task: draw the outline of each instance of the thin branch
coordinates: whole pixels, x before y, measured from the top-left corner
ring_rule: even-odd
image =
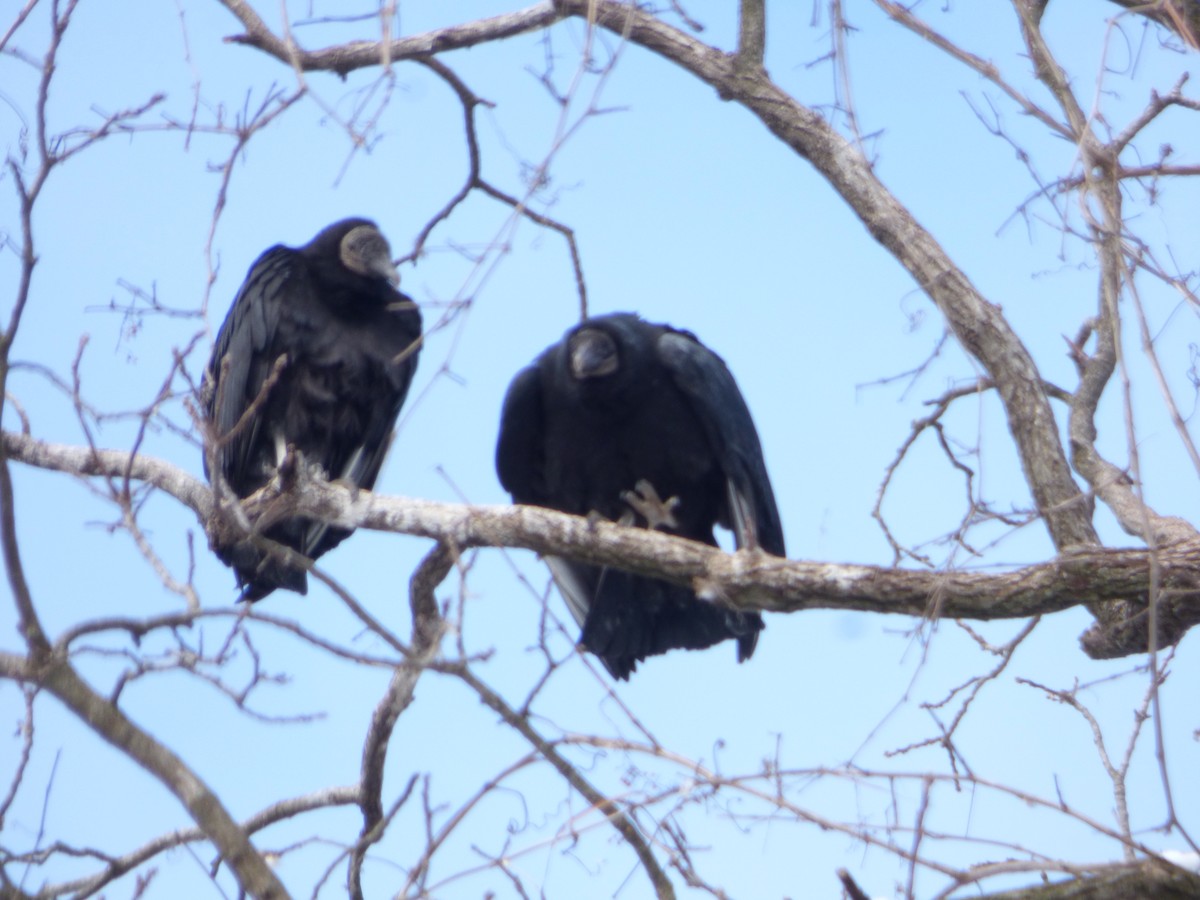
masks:
[[[1149,105],[1109,144],[1116,154],[1120,154],[1133,140],[1140,133],[1163,112],[1174,105],[1187,105],[1194,103],[1183,96],[1182,89],[1189,79],[1189,73],[1185,72],[1177,81],[1170,92],[1163,96],[1153,91]]]
[[[94,875],[67,882],[43,885],[40,895],[52,897],[70,894],[85,896],[92,894],[159,855],[186,845],[208,839],[207,833],[199,828],[189,828],[165,834],[122,856],[109,858],[104,870]],[[356,804],[359,798],[357,787],[332,787],[308,795],[279,801],[243,821],[240,827],[248,834],[253,834],[271,825],[312,811]]]
[[[25,714],[20,726],[22,745],[19,761],[15,767],[8,791],[0,804],[0,829],[2,829],[6,818],[24,778],[25,772],[31,758],[35,728],[34,723],[34,701],[37,692],[35,688],[28,686],[24,690]]]
[[[1,53],[9,41],[27,18],[39,1],[40,0],[26,0],[26,2],[17,14],[7,31],[0,38],[0,51]]]
[[[514,711],[503,699],[465,667],[455,667],[452,672],[477,692],[482,701],[528,741],[591,806],[608,820],[634,851],[654,887],[656,895],[661,900],[674,900],[675,894],[673,886],[657,861],[648,843],[635,823],[618,805],[595,789],[576,768],[561,755],[556,748],[532,727],[527,718]]]
[[[384,58],[393,63],[403,60],[428,58],[434,54],[476,46],[544,28],[561,18],[552,3],[540,3],[523,10],[465,23],[422,34],[392,39],[385,48],[378,41],[357,41],[313,51],[306,50],[274,34],[245,0],[219,0],[239,20],[246,32],[225,40],[254,47],[304,71],[325,70],[344,75],[356,69],[377,66]]]
[[[914,33],[973,70],[994,84],[1020,106],[1025,113],[1041,122],[1053,132],[1064,137],[1071,137],[1067,126],[1052,116],[1006,81],[994,64],[965,50],[935,30],[926,22],[915,15],[912,8],[890,0],[874,0],[877,6],[893,19]]]

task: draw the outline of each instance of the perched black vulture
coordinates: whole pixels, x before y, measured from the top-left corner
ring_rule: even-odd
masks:
[[[412,301],[392,286],[399,281],[386,239],[371,220],[352,218],[330,225],[303,247],[272,246],[253,263],[220,330],[206,373],[202,396],[213,434],[212,452],[218,472],[236,495],[244,498],[267,484],[290,449],[298,452],[304,463],[319,466],[328,477],[370,489],[378,476],[399,413],[416,368],[421,334],[421,315]],[[213,547],[222,561],[234,568],[244,600],[258,600],[279,587],[306,593],[306,573],[264,553],[247,540]],[[315,559],[335,546],[351,532],[295,517],[269,526],[263,535]],[[214,480],[206,454],[205,474]]]
[[[631,313],[588,318],[514,378],[504,403],[496,456],[497,475],[515,502],[653,527],[713,545],[715,524],[732,529],[738,547],[757,547],[778,556],[785,553],[781,524],[753,421],[735,382],[723,361],[689,332],[646,322]],[[736,637],[739,662],[751,656],[763,623],[759,614],[731,610],[698,598],[690,589],[657,580],[552,557],[547,560],[555,580],[582,632],[580,643],[599,657],[614,678],[627,679],[639,660],[677,648],[700,649]]]

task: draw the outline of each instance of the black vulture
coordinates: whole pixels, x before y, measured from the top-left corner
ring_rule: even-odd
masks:
[[[743,397],[723,360],[688,332],[623,313],[586,319],[514,377],[504,403],[495,462],[500,480],[514,501],[658,529],[716,546],[713,527],[719,523],[733,532],[737,546],[785,555],[781,524],[757,434]],[[579,643],[600,658],[613,677],[626,680],[641,659],[676,648],[700,649],[730,637],[737,640],[739,662],[751,657],[763,622],[759,613],[736,611],[696,597],[692,590],[671,583],[549,556],[551,573],[582,633]]]
[[[394,289],[398,279],[386,239],[372,221],[353,217],[328,226],[303,248],[272,246],[253,263],[220,330],[205,374],[202,397],[214,442],[205,458],[205,474],[213,481],[209,453],[220,475],[238,497],[245,498],[267,484],[289,452],[299,453],[299,462],[320,468],[326,476],[370,490],[376,480],[417,365],[421,334],[421,315],[412,300]],[[280,587],[306,593],[306,572],[243,540],[219,541],[213,550],[235,571],[243,600],[258,600]],[[271,524],[262,534],[315,560],[349,535],[349,531],[298,517]]]

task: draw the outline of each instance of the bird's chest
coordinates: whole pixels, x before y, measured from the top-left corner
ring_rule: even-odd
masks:
[[[719,497],[721,480],[708,440],[694,413],[681,399],[650,394],[620,403],[567,403],[549,417],[546,452],[546,481],[558,495],[569,499],[570,511],[581,515],[595,511],[609,519],[618,519],[629,510],[621,493],[633,490],[639,481],[648,481],[662,498],[677,497],[689,513],[703,515],[715,485]]]
[[[391,389],[391,361],[385,347],[379,345],[378,336],[363,328],[330,320],[325,327],[308,335],[306,340],[281,348],[289,360],[281,374],[279,389],[272,394],[278,398],[275,412],[284,423],[284,429],[290,440],[306,434],[335,434],[356,435],[362,431],[372,409],[383,401]]]

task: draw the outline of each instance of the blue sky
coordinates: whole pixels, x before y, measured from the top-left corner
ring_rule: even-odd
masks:
[[[628,310],[693,330],[728,361],[756,418],[794,559],[889,564],[892,552],[870,512],[885,472],[925,402],[980,371],[951,343],[919,378],[876,383],[921,366],[943,334],[937,312],[830,188],[746,112],[655,57],[606,35],[600,43],[618,58],[602,85],[588,76],[565,116],[574,125],[596,87],[604,114],[588,117],[555,155],[535,207],[576,229],[593,313]],[[369,152],[354,153],[338,124],[378,73],[306,76],[313,94],[256,137],[237,160],[212,245],[212,290],[205,247],[229,136],[164,127],[166,121],[212,123],[295,86],[294,74],[259,52],[221,41],[240,29],[219,4],[186,0],[132,13],[83,0],[64,46],[49,105],[52,131],[61,132],[165,93],[145,132],[107,139],[57,171],[35,213],[40,266],[14,354],[69,378],[82,336],[89,337],[79,368],[85,396],[105,412],[139,410],[154,398],[172,358],[202,328],[215,332],[249,264],[272,243],[303,244],[324,225],[353,213],[376,219],[399,256],[466,177],[461,111],[445,86],[422,66],[401,64]],[[938,733],[926,704],[994,664],[955,624],[826,611],[771,617],[753,662],[737,667],[731,645],[654,659],[614,692],[576,660],[557,673],[536,703],[545,731],[637,737],[622,703],[666,748],[730,775],[761,771],[764,758],[795,769],[857,765],[900,772],[946,771],[942,751],[884,754]],[[1075,385],[1064,342],[1095,307],[1096,275],[1086,245],[1062,236],[1046,203],[1013,217],[1036,187],[1012,144],[991,134],[974,111],[992,108],[1045,180],[1077,171],[1074,147],[1049,137],[992,87],[862,3],[847,4],[855,111],[880,176],[1014,325],[1050,381]],[[401,281],[433,325],[394,448],[376,489],[388,494],[487,504],[507,502],[491,467],[500,402],[510,377],[573,323],[579,305],[563,240],[476,194],[439,228]],[[290,680],[255,692],[253,708],[270,716],[322,715],[306,725],[250,721],[200,681],[177,674],[138,681],[123,694],[126,711],[189,761],[239,817],[283,797],[356,780],[365,726],[389,674],[337,662],[266,625],[250,631],[263,667]],[[1120,753],[1147,683],[1132,661],[1092,662],[1076,643],[1089,618],[1079,609],[1045,619],[969,715],[957,744],[977,776],[1078,808],[1111,827],[1113,798],[1084,719],[1016,677],[1059,688],[1098,683],[1080,693]],[[52,633],[81,618],[179,609],[86,483],[16,467],[19,535],[38,605]],[[15,846],[32,846],[56,752],[47,833],[116,853],[188,821],[173,797],[42,698],[36,716],[38,752],[5,827]],[[738,896],[833,896],[841,865],[880,898],[907,882],[907,867],[888,854],[778,816],[731,788],[683,815],[703,873]],[[434,867],[435,882],[512,842],[521,876],[553,897],[577,892],[646,896],[633,856],[593,820],[577,846],[555,829],[584,805],[540,765],[476,808]],[[427,674],[397,729],[389,760],[387,797],[419,773],[440,821],[528,748],[453,679]],[[565,612],[532,554],[486,550],[441,588],[481,675],[517,703],[543,669],[536,645],[543,598],[557,617]],[[523,168],[547,159],[561,115],[536,79],[546,49],[537,34],[444,58],[492,108],[478,115],[485,178],[519,195]],[[1045,28],[1081,94],[1115,130],[1198,58],[1164,50],[1134,22],[1112,31],[1105,5],[1055,0]],[[927,435],[900,471],[883,509],[897,537],[954,566],[1010,566],[1051,556],[1044,528],[980,527],[981,560],[929,543],[959,524],[963,484]],[[1118,844],[991,792],[937,788],[930,827],[970,838],[938,853],[956,863],[1015,855],[979,841],[995,837],[1088,863],[1118,858]],[[1130,324],[1126,345],[1146,495],[1160,512],[1197,520],[1197,479],[1164,412]],[[407,577],[429,545],[404,536],[359,533],[322,563],[399,635],[408,630]],[[767,68],[799,101],[826,109],[835,96],[824,10],[812,25],[810,4],[771,4]],[[983,497],[1006,509],[1030,504],[995,398],[962,401],[947,419],[953,439],[984,448],[972,461]],[[921,785],[857,784],[826,776],[797,787],[794,801],[831,820],[913,823]],[[231,604],[234,578],[209,554],[192,513],[155,496],[142,521],[174,575],[187,577],[189,533],[204,607]],[[933,24],[998,66],[1040,103],[1009,9],[923,6]],[[1181,815],[1197,809],[1193,640],[1186,638],[1163,692],[1167,753]],[[1189,378],[1198,325],[1177,294],[1145,278],[1139,283],[1165,370],[1186,416],[1195,401]],[[1158,207],[1129,192],[1138,232],[1184,271],[1195,271],[1197,187],[1170,181]],[[359,823],[351,810],[267,831],[264,847],[323,836],[280,863],[281,878],[303,897]],[[260,608],[351,647],[383,651],[319,584],[304,598],[275,595]],[[597,785],[612,792],[685,783],[687,767],[612,750],[577,756]],[[9,382],[41,439],[82,442],[72,403],[37,370]],[[423,847],[423,815],[414,799],[379,848],[368,897],[394,894]],[[36,71],[8,54],[0,58],[0,131],[11,154],[33,115]],[[1137,749],[1130,790],[1135,831],[1162,822],[1162,794],[1147,733]],[[181,850],[159,860],[153,896],[218,896],[197,860]],[[503,10],[503,3],[404,3],[398,29],[406,34]],[[104,689],[130,664],[121,639],[100,637],[81,669]],[[130,301],[126,282],[206,318],[126,317],[105,308]],[[1188,160],[1194,124],[1169,111],[1137,147],[1150,160],[1168,140]],[[565,88],[578,65],[583,26],[567,22],[551,32],[557,86]],[[145,449],[199,475],[199,449],[177,432],[151,432]],[[1103,408],[1101,447],[1119,466],[1130,456],[1115,384]],[[711,44],[733,46],[730,4],[687,4]],[[510,885],[492,870],[439,887],[436,896],[472,897]],[[47,10],[38,7],[13,43],[35,58],[44,52]],[[96,427],[98,444],[128,449],[137,425],[119,417]],[[375,33],[364,25],[326,31],[309,24],[295,33],[311,46]],[[18,690],[1,685],[0,712],[14,726],[24,712]],[[12,606],[1,604],[0,648],[16,649]],[[10,174],[5,172],[2,230],[17,228]],[[189,634],[210,649],[229,633],[225,622]],[[1096,524],[1114,546],[1133,544],[1102,511]],[[1021,622],[982,627],[993,642],[1017,633]],[[16,258],[0,250],[0,279],[15,284]],[[1183,849],[1177,837],[1143,833],[1150,846]],[[76,870],[63,862],[29,877],[58,879]],[[205,335],[188,361],[196,375],[210,348]],[[925,873],[916,894],[931,895],[942,882]],[[335,873],[321,896],[339,896],[343,877]],[[247,677],[246,650],[230,670]]]

